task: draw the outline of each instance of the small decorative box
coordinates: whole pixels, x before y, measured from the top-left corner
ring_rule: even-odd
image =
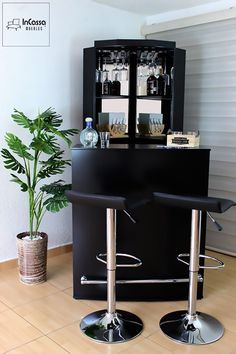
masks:
[[[167,134],[167,146],[186,147],[199,147],[200,141],[200,137],[199,132],[187,132],[185,135],[183,132],[179,132],[171,131]]]

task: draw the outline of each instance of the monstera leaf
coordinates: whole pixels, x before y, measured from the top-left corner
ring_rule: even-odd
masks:
[[[26,192],[28,189],[28,187],[26,183],[22,181],[19,177],[13,174],[10,175],[14,178],[11,179],[11,181],[16,183],[20,185],[21,189],[21,191]]]
[[[44,203],[44,206],[45,204],[47,210],[51,212],[57,212],[64,208],[65,207],[69,204],[68,201],[67,197],[64,195],[57,194],[59,195],[54,195],[54,196],[47,199]]]
[[[4,165],[7,169],[11,169],[11,170],[15,171],[20,174],[25,174],[25,169],[21,163],[15,159],[15,157],[6,149],[2,149],[1,152],[1,154],[4,160]]]
[[[62,184],[63,180],[59,180],[55,182],[54,182],[49,185],[45,185],[41,187],[41,191],[45,192],[46,194],[51,195],[49,198],[44,201],[44,205],[48,211],[55,212],[57,212],[68,205],[68,200],[66,196],[65,195],[65,191],[71,189],[71,184]]]
[[[34,158],[29,152],[28,153],[29,149],[26,145],[25,146],[22,142],[18,137],[11,133],[7,133],[5,139],[10,149],[16,154],[20,157],[29,160],[34,160]]]
[[[31,128],[33,124],[33,121],[26,117],[23,112],[17,111],[19,110],[14,109],[15,114],[12,114],[11,116],[16,123],[21,126],[28,129],[32,129]]]

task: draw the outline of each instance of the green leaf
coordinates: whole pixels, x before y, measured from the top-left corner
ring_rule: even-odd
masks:
[[[64,169],[65,169],[66,165],[70,165],[70,161],[68,160],[54,160],[56,161],[51,161],[47,166],[39,170],[38,177],[41,179],[54,175],[63,173]]]
[[[41,136],[43,137],[35,137],[30,145],[31,148],[36,151],[41,151],[45,153],[50,155],[55,153],[55,150],[58,149],[59,145],[55,142],[55,138],[53,137]]]
[[[28,152],[29,148],[25,145],[22,142],[18,137],[11,133],[7,133],[5,137],[5,139],[10,149],[16,154],[20,157],[24,158],[28,160],[34,160],[34,157],[29,153]]]
[[[60,130],[62,131],[55,129],[57,128],[51,127],[49,127],[50,131],[64,140],[68,145],[70,148],[72,141],[66,136],[71,135],[73,135],[78,133],[80,131],[76,129]]]
[[[45,205],[47,210],[51,212],[58,212],[69,204],[68,201],[67,197],[64,195],[53,195],[55,196],[48,198],[49,199],[45,200],[44,205]]]
[[[72,142],[71,141],[65,134],[53,127],[49,127],[49,130],[56,135],[63,139],[68,145],[69,146],[70,146]]]
[[[60,130],[60,131],[64,136],[68,136],[68,135],[72,136],[79,133],[80,131],[81,130],[77,129],[72,128],[74,129]]]
[[[25,174],[25,169],[21,163],[17,161],[13,155],[6,149],[2,149],[1,152],[1,154],[5,161],[4,160],[4,164],[5,168],[10,169],[19,173],[20,174]]]
[[[65,191],[71,189],[71,184],[64,184],[60,182],[65,182],[62,180],[58,180],[48,185],[44,185],[39,189],[42,191],[47,193],[45,194],[59,195],[64,194]]]
[[[11,116],[16,123],[21,126],[25,128],[31,128],[32,124],[32,120],[30,120],[30,119],[26,117],[24,113],[19,111],[18,110],[14,109],[15,114],[12,114]]]
[[[64,152],[65,151],[61,150],[59,151],[58,151],[51,156],[48,160],[44,161],[42,161],[38,162],[44,166],[49,165],[50,165],[52,161],[56,161],[54,160],[60,161],[62,158],[62,154],[63,156]],[[67,161],[69,161],[68,159]]]
[[[60,127],[63,121],[61,118],[61,115],[58,114],[50,107],[39,115],[40,117],[44,122],[44,126],[46,129],[48,125],[55,127]]]
[[[25,192],[29,189],[28,188],[27,184],[20,179],[16,175],[12,174],[10,175],[14,178],[10,180],[20,185],[21,187],[21,191]]]

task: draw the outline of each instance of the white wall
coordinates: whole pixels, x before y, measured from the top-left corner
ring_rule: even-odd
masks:
[[[25,114],[33,117],[40,110],[53,106],[57,112],[62,114],[65,128],[74,127],[81,127],[82,117],[82,48],[93,46],[94,40],[105,39],[130,38],[141,38],[140,30],[144,17],[97,4],[89,0],[51,0],[51,47],[0,47],[0,114],[1,118],[0,129],[0,147],[6,146],[3,138],[6,131],[15,132],[25,138],[21,129],[12,122],[10,117],[14,107],[25,112]],[[0,231],[1,242],[0,253],[0,262],[9,259],[16,258],[15,237],[18,232],[26,231],[28,227],[27,208],[27,195],[21,192],[17,185],[9,182],[9,172],[3,167],[2,158],[0,164]],[[71,206],[58,214],[46,214],[40,230],[47,232],[49,236],[49,248],[64,244],[70,243],[72,239],[71,218]],[[71,172],[69,169],[64,176],[65,181],[70,182]],[[78,137],[73,141],[78,143]]]

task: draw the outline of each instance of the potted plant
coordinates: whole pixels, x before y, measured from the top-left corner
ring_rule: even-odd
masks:
[[[58,142],[58,138],[63,139],[69,147],[71,145],[71,141],[69,137],[80,132],[76,129],[59,130],[63,120],[53,109],[49,108],[43,112],[38,114],[35,119],[30,119],[22,112],[15,109],[11,116],[14,122],[29,132],[30,140],[29,144],[24,144],[19,137],[11,133],[6,133],[5,139],[8,147],[1,150],[1,154],[4,160],[4,166],[11,171],[12,181],[18,184],[22,192],[28,194],[28,204],[29,226],[28,231],[21,233],[17,235],[18,261],[21,281],[27,284],[34,284],[42,282],[46,280],[47,251],[47,243],[48,237],[46,233],[39,231],[41,222],[46,211],[57,212],[68,205],[68,201],[65,195],[65,191],[71,188],[71,184],[65,184],[63,180],[59,179],[52,182],[51,177],[62,174],[67,165],[71,164],[70,160],[63,159],[63,151]]]

